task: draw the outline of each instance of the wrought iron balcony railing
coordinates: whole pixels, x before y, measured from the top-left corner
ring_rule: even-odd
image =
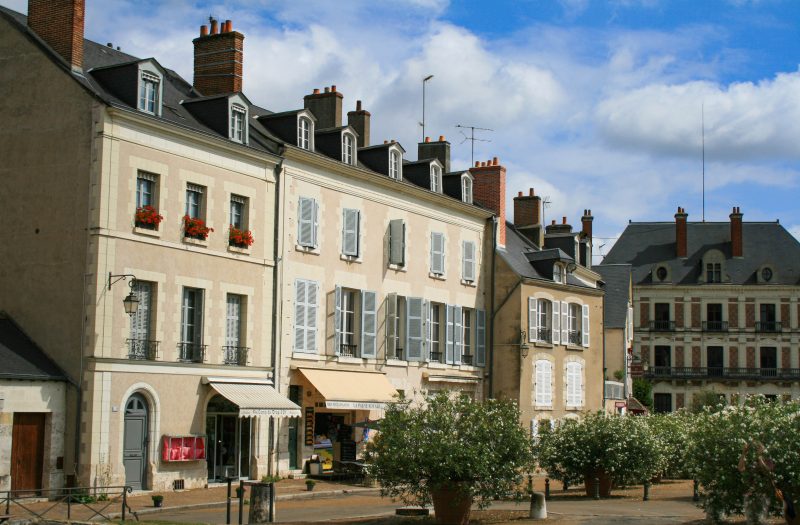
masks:
[[[158,349],[159,341],[152,341],[144,339],[127,339],[126,344],[128,348],[128,358],[132,360],[157,360],[158,356]]]
[[[784,381],[800,381],[800,368],[748,367],[683,367],[657,366],[650,368],[645,372],[645,376],[652,379],[705,379],[728,380],[761,380]]]
[[[392,352],[388,352],[387,354],[387,358],[390,359],[399,360],[403,360],[403,349],[401,348],[396,348],[392,354]]]
[[[177,344],[178,352],[178,360],[182,362],[201,363],[205,362],[205,356],[207,345],[192,343],[184,343],[186,342]]]
[[[552,329],[548,327],[549,328],[537,328],[537,340],[541,342],[552,343]]]
[[[443,353],[439,351],[431,351],[430,354],[430,360],[431,362],[435,362],[442,363],[443,357]]]
[[[582,331],[576,331],[570,330],[568,333],[568,344],[574,346],[582,346]]]
[[[225,365],[246,366],[248,358],[249,348],[236,346],[222,346],[223,354],[223,361]]]
[[[344,357],[356,357],[357,353],[358,346],[353,344],[340,344],[339,356]]]
[[[702,330],[706,332],[728,332],[728,321],[702,321]]]
[[[670,332],[675,331],[675,322],[668,320],[651,320],[649,324],[650,331],[665,332]]]
[[[774,321],[761,321],[755,323],[755,332],[773,333],[782,332],[782,323]]]
[[[472,365],[473,363],[473,356],[469,354],[462,354],[461,359],[461,363],[465,365]]]

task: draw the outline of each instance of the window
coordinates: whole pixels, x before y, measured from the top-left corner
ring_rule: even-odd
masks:
[[[429,303],[429,339],[428,343],[430,360],[434,362],[443,362],[443,354],[441,350],[441,332],[440,328],[441,324],[441,315],[442,305],[435,303]]]
[[[245,143],[247,142],[246,137],[246,108],[237,104],[235,104],[230,107],[230,138],[236,142]]]
[[[409,361],[419,361],[423,360],[424,322],[425,306],[422,298],[407,297],[405,301],[406,309],[406,359]]]
[[[578,362],[568,362],[566,365],[566,407],[581,407],[583,404],[583,365]]]
[[[444,247],[445,241],[444,234],[439,232],[431,232],[431,273],[438,276],[444,275],[445,271],[445,258]]]
[[[404,257],[405,247],[405,222],[401,219],[394,219],[390,221],[389,230],[389,263],[399,266],[404,266],[405,261]]]
[[[463,308],[462,311],[462,353],[461,362],[467,365],[473,365],[472,342],[472,309]]]
[[[343,133],[342,140],[342,162],[352,165],[356,165],[355,159],[354,146],[355,140],[352,134],[348,133]]]
[[[202,210],[204,187],[192,184],[187,184],[186,195],[185,215],[195,219],[202,218]]]
[[[773,272],[771,268],[767,267],[766,267],[761,270],[761,277],[762,281],[767,282],[771,280],[773,276]]]
[[[144,172],[139,172],[137,176],[136,201],[136,207],[141,208],[145,206],[154,206],[155,198],[155,189],[157,177],[156,175]]]
[[[376,357],[377,307],[377,293],[369,291],[350,289],[337,286],[335,290],[335,322],[334,354],[343,357],[353,357],[372,358]]]
[[[317,226],[318,206],[316,200],[312,198],[300,197],[298,207],[298,232],[297,243],[301,246],[311,248],[317,248]]]
[[[247,198],[232,194],[230,202],[230,214],[229,221],[231,226],[236,229],[242,230],[246,229],[245,217],[245,213],[247,201]]]
[[[723,305],[720,303],[710,303],[706,305],[706,329],[712,331],[718,331],[727,330],[727,323],[723,323]]]
[[[139,109],[152,114],[159,114],[159,109],[160,77],[156,75],[146,72],[142,72],[140,80]]]
[[[471,204],[472,202],[472,182],[471,178],[467,175],[462,175],[462,200],[464,203]]]
[[[354,257],[359,257],[359,246],[360,214],[359,210],[345,208],[343,211],[343,230],[342,253],[347,256]]]
[[[534,405],[538,407],[548,407],[552,406],[552,391],[553,383],[552,364],[549,360],[541,359],[536,361],[535,365],[534,390],[535,394]]]
[[[659,266],[656,271],[656,276],[659,281],[665,281],[668,277],[668,272],[667,268],[663,266]]]
[[[714,377],[719,377],[723,375],[724,361],[724,351],[722,346],[708,346],[706,352],[706,364],[709,376]]]
[[[441,183],[441,168],[436,165],[431,165],[431,174],[430,187],[431,191],[437,193],[441,193],[442,186]]]
[[[139,300],[138,309],[130,316],[131,324],[130,337],[128,341],[128,357],[131,359],[139,359],[152,360],[156,359],[157,341],[151,341],[151,327],[152,311],[153,283],[139,280],[136,280],[131,291]]]
[[[404,323],[406,312],[406,303],[405,298],[394,293],[387,294],[385,311],[386,313],[385,329],[386,341],[386,359],[404,359],[403,351],[405,323]]]
[[[318,283],[312,281],[299,279],[295,281],[295,311],[294,334],[294,352],[316,353],[317,311]]]
[[[298,129],[297,146],[303,149],[309,150],[311,149],[312,123],[310,119],[306,117],[300,117],[298,120]]]
[[[247,359],[247,350],[244,346],[242,340],[242,324],[244,297],[236,294],[227,294],[226,303],[226,335],[223,360],[225,364],[242,366],[246,365]]]
[[[553,343],[553,333],[551,329],[551,318],[557,320],[559,315],[558,308],[558,302],[554,303],[546,299],[538,299],[531,297],[528,300],[529,315],[528,320],[529,342],[539,341],[549,343]],[[555,304],[555,309],[552,305]]]
[[[582,319],[582,306],[575,303],[570,303],[568,307],[568,342],[567,344],[575,346],[582,346],[582,341],[581,323]]]
[[[462,247],[462,276],[463,280],[470,283],[475,281],[475,243],[470,241],[464,241]]]
[[[341,303],[339,321],[340,347],[339,345],[338,356],[355,357],[357,353],[355,318],[356,314],[355,302],[357,293],[353,290],[341,290]]]
[[[190,362],[203,362],[205,358],[204,354],[205,348],[203,344],[203,290],[194,288],[184,287],[182,299],[181,334],[181,341],[179,344],[179,360]]]
[[[670,307],[670,303],[655,303],[654,308],[654,319],[652,323],[652,329],[658,331],[670,331],[674,329],[674,324],[671,320]]]
[[[389,177],[393,179],[401,180],[401,154],[397,151],[391,149],[390,154]]]
[[[760,350],[760,359],[759,357],[760,371],[761,375],[765,377],[777,377],[777,349],[774,347],[761,347]]]
[[[657,413],[668,413],[672,412],[672,395],[669,393],[656,393],[653,395],[654,401],[654,411]]]
[[[777,320],[777,310],[775,304],[762,304],[759,305],[759,320],[756,325],[756,331],[763,332],[781,332],[781,324]]]
[[[559,264],[555,264],[553,268],[553,278],[554,282],[564,284],[565,282],[565,269],[563,265]]]
[[[653,371],[654,376],[663,375],[667,376],[671,375],[671,346],[665,346],[657,345],[654,350],[655,354],[655,367]]]
[[[722,283],[721,274],[721,263],[706,263],[706,283]]]

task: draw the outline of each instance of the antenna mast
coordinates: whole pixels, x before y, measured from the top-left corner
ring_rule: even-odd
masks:
[[[485,142],[490,142],[492,140],[475,138],[475,130],[486,131],[492,132],[495,130],[492,129],[473,126],[467,126],[459,124],[454,127],[468,129],[472,132],[469,137],[462,131],[460,131],[464,138],[461,143],[463,144],[467,140],[471,141],[471,161],[470,166],[474,165],[474,145],[476,141]]]
[[[705,222],[705,157],[704,134],[704,102],[701,106],[701,129],[702,151],[702,221]]]
[[[549,196],[545,196],[543,200],[542,201],[542,229],[546,228],[545,212],[552,202]]]

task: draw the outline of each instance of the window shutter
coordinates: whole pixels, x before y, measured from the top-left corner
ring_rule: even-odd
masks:
[[[446,305],[445,309],[446,311],[446,328],[445,332],[446,340],[446,364],[454,364],[454,306],[450,305]]]
[[[334,354],[339,356],[341,345],[341,327],[342,311],[341,313],[342,305],[342,291],[341,287],[337,285],[335,288],[335,301],[334,324]]]
[[[139,305],[135,313],[131,315],[131,339],[146,341],[150,339],[150,315],[151,307],[152,287],[151,283],[137,280],[133,288],[133,292],[139,300]]]
[[[386,320],[385,324],[386,340],[386,359],[396,357],[396,351],[397,347],[396,343],[397,329],[397,296],[394,292],[387,295],[386,302]]]
[[[544,379],[543,384],[545,393],[544,397],[545,405],[548,406],[552,406],[553,402],[552,396],[553,388],[553,365],[550,361],[546,361],[547,364],[545,368]]]
[[[343,238],[342,251],[344,255],[353,256],[358,256],[359,252],[358,248],[359,234],[359,224],[360,214],[359,210],[349,209],[343,209]]]
[[[531,435],[533,439],[537,439],[538,437],[538,429],[539,431],[538,425],[538,421],[534,419],[532,419],[530,423],[531,433]]]
[[[305,345],[306,341],[306,323],[305,319],[306,313],[306,282],[302,280],[295,280],[295,333],[294,350],[298,352],[304,352],[308,350]]]
[[[476,317],[476,362],[477,366],[485,366],[486,362],[486,348],[485,319],[486,315],[484,310],[477,310]]]
[[[569,323],[568,319],[569,311],[569,304],[564,300],[561,304],[561,344],[565,345],[569,345]]]
[[[431,235],[431,272],[440,275],[444,274],[444,235],[439,232],[433,232]]]
[[[318,283],[311,281],[306,281],[306,309],[305,318],[306,332],[305,351],[311,353],[317,353],[316,341],[317,329],[317,319]]]
[[[463,344],[462,337],[463,326],[462,325],[462,306],[454,306],[453,312],[454,320],[454,360],[453,362],[456,366],[461,364],[461,358],[463,350],[462,345]]]
[[[315,248],[318,247],[318,225],[319,205],[316,200],[312,200],[312,227],[311,246]]]
[[[226,346],[232,347],[236,347],[240,346],[240,336],[241,320],[240,316],[241,308],[241,297],[233,294],[227,294],[227,301],[226,338]]]
[[[589,347],[590,338],[589,337],[590,324],[589,321],[589,305],[582,305],[582,347]]]
[[[561,302],[557,301],[552,301],[552,343],[556,345],[560,343],[561,339],[560,337],[561,333],[561,314],[560,310],[561,306]]]
[[[580,363],[574,362],[568,362],[566,366],[567,392],[566,401],[568,407],[579,407],[582,403],[582,367]]]
[[[361,308],[361,330],[362,334],[361,349],[361,353],[362,357],[371,358],[376,358],[377,303],[375,292],[361,290],[362,303]]]
[[[389,260],[390,264],[395,264],[400,266],[404,266],[404,248],[405,226],[403,219],[394,219],[390,221],[389,236]]]
[[[316,202],[313,198],[300,197],[299,201],[298,222],[298,245],[309,247],[316,247]]]
[[[552,406],[552,363],[547,360],[538,360],[536,363],[536,371],[535,382],[536,386],[535,393],[535,405],[540,406]]]
[[[537,300],[533,297],[528,297],[528,341],[533,342],[537,340],[538,336],[538,325],[537,304]]]
[[[465,241],[463,243],[463,280],[471,282],[475,280],[475,246],[473,242]]]
[[[409,297],[406,301],[406,349],[408,361],[420,361],[422,357],[423,325],[423,300],[420,298]]]

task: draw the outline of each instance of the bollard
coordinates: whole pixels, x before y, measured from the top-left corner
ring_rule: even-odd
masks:
[[[532,475],[529,474],[528,477],[528,492],[530,495],[533,491],[533,479]]]
[[[239,498],[238,507],[239,511],[238,518],[238,524],[241,525],[243,524],[243,518],[244,496],[244,481],[240,480],[239,490],[237,491],[237,495]]]
[[[645,481],[643,485],[643,501],[649,501],[649,495],[650,483],[649,481]]]
[[[534,519],[546,519],[547,515],[545,499],[545,495],[541,492],[531,492],[531,498],[529,514],[529,518]]]
[[[700,498],[699,497],[699,492],[698,488],[699,486],[699,482],[696,478],[693,482],[693,494],[692,499],[694,502],[698,502]]]
[[[598,477],[593,478],[593,499],[598,500],[600,499],[600,481]]]
[[[231,503],[232,477],[227,477],[227,489],[226,512],[226,525],[231,525]]]
[[[549,500],[550,498],[550,479],[546,477],[545,482],[545,500]]]
[[[566,480],[563,480],[562,485],[563,483],[563,488],[561,489],[565,492],[567,492],[569,488],[568,483]]]

